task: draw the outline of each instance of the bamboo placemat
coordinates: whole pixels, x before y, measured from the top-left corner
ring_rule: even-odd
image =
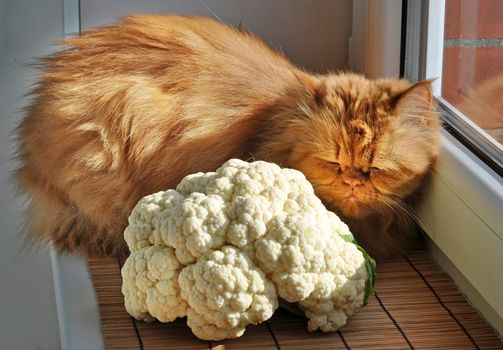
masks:
[[[121,288],[120,265],[116,259],[89,259],[89,266],[99,304],[103,335],[108,349],[219,349],[258,349],[262,350],[273,349],[384,349],[503,349],[503,344],[492,329],[467,302],[450,280],[428,257],[425,252],[416,252],[406,257],[379,264],[376,296],[370,298],[368,305],[354,315],[343,329],[335,333],[307,332],[305,318],[291,314],[279,308],[271,319],[257,326],[250,325],[241,338],[217,342],[201,341],[194,337],[182,318],[170,324],[139,322],[130,317],[124,309]]]

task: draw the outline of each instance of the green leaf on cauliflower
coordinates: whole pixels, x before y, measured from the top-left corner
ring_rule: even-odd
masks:
[[[340,236],[347,242],[352,243],[356,245],[358,249],[363,255],[365,259],[366,266],[368,277],[365,286],[365,291],[364,306],[367,306],[369,296],[375,294],[375,283],[377,274],[376,267],[376,263],[374,259],[366,252],[364,248],[359,245],[353,235],[351,233],[345,234]]]

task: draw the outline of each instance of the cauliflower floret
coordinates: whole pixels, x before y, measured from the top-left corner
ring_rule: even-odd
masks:
[[[206,252],[221,247],[225,241],[225,233],[229,224],[225,209],[226,205],[221,197],[214,195],[207,196],[198,192],[190,194],[169,210],[162,213],[163,217],[166,222],[167,234],[162,236],[166,243],[174,248],[178,259],[183,264],[191,263]]]
[[[173,190],[168,190],[159,192],[143,197],[134,208],[128,218],[128,225],[124,232],[124,237],[131,252],[139,249],[153,245],[165,245],[162,236],[166,234],[168,226],[163,218],[163,213],[172,211],[184,198],[181,194]]]
[[[225,203],[220,196],[213,195],[207,196],[201,193],[197,192],[184,196],[174,190],[159,192],[143,198],[134,208],[128,220],[129,224],[124,233],[126,241],[132,252],[152,244],[160,246],[169,246],[175,248],[175,252],[180,263],[185,264],[194,262],[199,256],[212,249],[221,247],[225,240],[225,235],[229,221],[225,212]]]
[[[150,321],[154,320],[152,316],[163,322],[170,322],[179,317],[185,316],[186,310],[186,303],[180,296],[180,291],[178,283],[178,277],[181,267],[175,256],[173,249],[168,247],[164,248],[157,246],[149,246],[132,252],[122,268],[121,273],[123,281],[122,288],[122,292],[125,298],[125,306],[127,311],[134,317],[141,320]]]
[[[260,323],[270,318],[278,305],[276,291],[272,282],[268,280],[263,271],[256,267],[250,258],[238,249],[231,246],[225,246],[220,250],[213,251],[200,258],[198,262],[187,267],[180,273],[179,280],[182,296],[188,303],[188,323],[195,335],[201,338],[213,340],[238,337],[242,335],[247,325]]]
[[[186,316],[188,325],[197,336],[203,339],[216,340],[241,336],[248,324],[257,324],[271,317],[278,304],[278,296],[299,306],[309,319],[308,330],[334,331],[343,326],[350,315],[364,304],[369,293],[373,290],[374,268],[371,258],[357,245],[348,227],[333,213],[326,209],[303,174],[295,170],[281,168],[275,164],[260,161],[252,163],[231,159],[214,172],[193,174],[185,177],[176,188],[144,197],[132,211],[124,235],[132,253],[122,270],[126,310],[137,319],[151,320],[153,316],[162,322],[169,322],[177,317]]]

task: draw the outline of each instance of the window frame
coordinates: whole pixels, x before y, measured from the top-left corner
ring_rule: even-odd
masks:
[[[473,153],[500,176],[503,176],[503,146],[495,140],[484,130],[477,125],[450,103],[441,96],[436,97],[444,123],[445,128],[449,133],[455,137]]]

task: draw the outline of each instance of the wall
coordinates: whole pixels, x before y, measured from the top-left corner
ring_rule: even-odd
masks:
[[[246,28],[252,31],[274,46],[281,49],[293,62],[308,69],[320,72],[330,69],[343,69],[348,67],[348,41],[351,34],[352,14],[352,0],[346,0],[252,0],[146,0],[142,1],[130,0],[81,0],[81,24],[83,30],[96,26],[116,22],[122,15],[133,12],[162,13],[196,14],[219,18],[223,21],[237,26],[240,22]]]
[[[0,336],[2,349],[40,349],[54,350],[60,347],[51,267],[49,254],[46,248],[36,250],[26,246],[20,231],[22,224],[20,198],[16,198],[10,177],[10,173],[14,166],[12,159],[14,144],[14,129],[21,117],[20,108],[27,102],[23,97],[36,73],[22,66],[31,62],[31,58],[46,53],[54,40],[60,38],[62,30],[62,0],[0,0],[0,311]]]

